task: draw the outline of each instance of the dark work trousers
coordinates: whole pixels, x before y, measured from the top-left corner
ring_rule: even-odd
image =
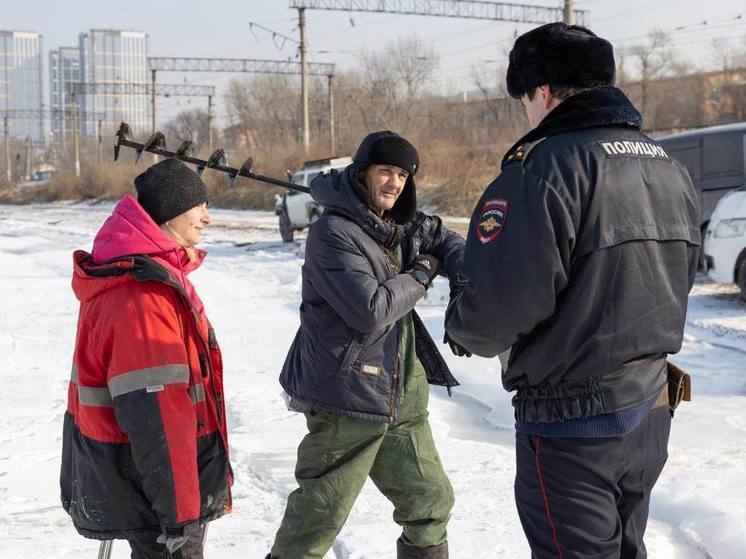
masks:
[[[647,555],[643,541],[648,515],[650,495],[666,461],[671,419],[668,406],[653,409],[635,430],[623,436],[610,438],[549,438],[516,433],[517,466],[515,484],[515,496],[520,519],[531,548],[533,559],[645,559]]]
[[[157,543],[152,535],[140,538],[128,539],[132,552],[131,559],[203,559],[203,532],[204,528],[201,528],[198,533],[191,535],[186,543],[171,555],[163,544]]]

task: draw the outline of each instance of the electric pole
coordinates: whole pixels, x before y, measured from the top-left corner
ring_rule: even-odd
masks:
[[[213,149],[213,134],[212,123],[213,117],[212,112],[213,108],[212,95],[208,95],[207,123],[208,133],[208,148],[211,153]]]
[[[154,133],[156,130],[156,70],[152,69],[151,72],[151,107],[152,127],[151,133]]]
[[[75,173],[76,177],[80,177],[80,163],[79,140],[79,132],[78,115],[76,94],[74,90],[71,96],[73,105],[73,140]]]
[[[298,8],[299,19],[300,41],[301,76],[302,102],[303,136],[303,144],[306,154],[308,153],[310,141],[309,124],[308,87],[307,48],[305,22],[305,8]]]
[[[9,126],[8,117],[6,114],[3,119],[4,127],[4,144],[5,154],[6,174],[6,178],[9,183],[12,179],[12,175],[10,155],[9,132]]]
[[[61,140],[62,150],[65,154],[67,149],[66,134],[67,129],[66,108],[65,101],[66,97],[63,91],[62,97],[63,99],[61,113]]]
[[[98,162],[100,166],[102,163],[102,121],[100,118],[97,122],[97,129],[98,151]]]
[[[568,25],[575,25],[575,13],[573,7],[573,0],[564,0],[564,16],[563,21]]]
[[[336,151],[335,126],[334,119],[334,106],[333,83],[333,76],[331,73],[328,77],[328,97],[329,107],[328,105],[329,113],[330,141],[331,155],[334,156]]]
[[[30,179],[32,167],[31,162],[31,141],[30,136],[27,135],[25,145],[25,170],[24,172],[25,176],[25,180]]]

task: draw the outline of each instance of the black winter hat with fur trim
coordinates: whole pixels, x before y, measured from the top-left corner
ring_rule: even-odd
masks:
[[[206,186],[199,175],[182,162],[174,158],[168,158],[154,164],[134,179],[138,201],[143,208],[159,226],[192,208],[208,201]]]
[[[381,131],[368,134],[362,141],[353,159],[354,163],[362,170],[373,164],[393,165],[405,170],[412,175],[416,174],[419,164],[419,156],[415,147],[407,140],[394,132],[388,131]]]
[[[408,172],[409,174],[401,194],[388,214],[396,222],[401,224],[410,221],[415,214],[417,205],[415,175],[419,167],[419,156],[415,146],[403,137],[391,131],[379,131],[368,134],[362,141],[357,150],[353,159],[353,164],[358,171],[362,171],[375,164],[396,166]],[[364,198],[367,200],[367,194]]]
[[[508,92],[512,97],[517,99],[541,85],[563,86],[589,88],[605,85],[613,85],[615,77],[615,60],[611,43],[597,36],[587,28],[575,25],[569,26],[561,22],[555,22],[538,27],[518,37],[510,53],[506,80]]]

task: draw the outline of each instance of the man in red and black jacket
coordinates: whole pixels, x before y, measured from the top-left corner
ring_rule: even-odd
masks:
[[[200,265],[206,254],[194,246],[209,220],[206,208],[207,194],[201,179],[178,160],[164,160],[137,177],[138,200],[128,194],[121,200],[96,236],[91,254],[78,250],[74,255],[73,289],[81,304],[64,427],[61,479],[62,503],[80,534],[93,539],[128,539],[135,558],[160,557],[166,550],[181,558],[202,557],[201,535],[206,522],[230,512],[232,473],[229,465],[220,350],[200,300],[186,276]]]

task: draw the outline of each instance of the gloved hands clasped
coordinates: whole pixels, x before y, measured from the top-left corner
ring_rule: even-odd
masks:
[[[458,276],[451,281],[449,299],[449,303],[446,312],[446,317],[448,317],[452,311],[453,304],[455,305],[459,295],[465,285],[465,280]],[[444,335],[443,343],[448,344],[453,354],[460,357],[471,357],[472,353],[452,339],[446,331]]]
[[[444,333],[443,343],[448,344],[453,354],[460,357],[471,357],[472,353],[462,346],[450,338],[447,332]]]
[[[426,254],[418,254],[416,257],[411,269],[406,272],[413,276],[413,277],[425,287],[428,288],[440,270],[440,262],[434,256]]]

